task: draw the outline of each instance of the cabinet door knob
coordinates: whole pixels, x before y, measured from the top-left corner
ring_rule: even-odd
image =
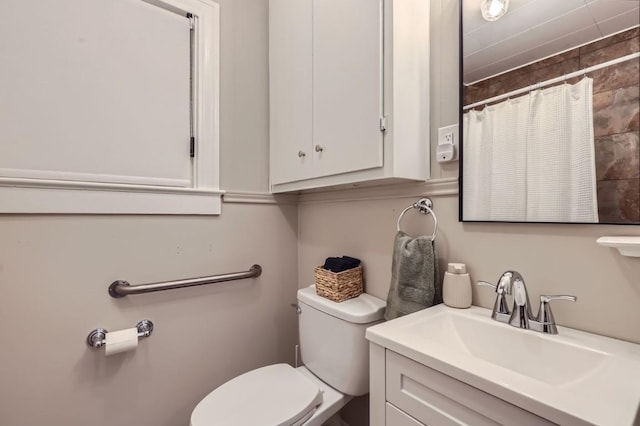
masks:
[[[323,152],[324,148],[322,146],[318,145],[315,146],[315,151],[318,152]]]
[[[306,155],[306,153],[300,150],[298,153],[298,157],[300,158],[304,158]]]

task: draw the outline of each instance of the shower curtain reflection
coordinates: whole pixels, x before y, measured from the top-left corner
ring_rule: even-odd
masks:
[[[487,106],[482,111],[470,110],[463,115],[463,136],[465,157],[463,190],[464,194],[463,216],[465,220],[555,222],[598,222],[594,144],[592,79],[585,78],[575,85],[566,84],[532,92],[524,96]]]

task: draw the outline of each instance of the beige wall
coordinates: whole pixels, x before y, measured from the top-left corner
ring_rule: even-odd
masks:
[[[212,0],[220,4],[221,18],[221,85],[220,110],[221,130],[220,134],[221,178],[221,188],[228,191],[255,192],[269,192],[268,178],[269,162],[268,139],[269,135],[268,64],[268,0]]]
[[[190,217],[47,215],[5,215],[0,217],[0,426],[48,425],[53,426],[188,426],[191,409],[211,390],[241,372],[274,362],[293,362],[293,348],[297,339],[295,311],[288,306],[294,301],[297,287],[297,205],[224,204],[221,217]],[[223,189],[248,192],[267,191],[268,171],[267,0],[220,0],[222,20],[221,150],[224,160],[221,165]],[[114,279],[127,279],[133,284],[244,270],[254,263],[262,264],[265,272],[257,279],[116,299],[107,295],[107,287]],[[152,337],[142,341],[135,352],[104,358],[102,350],[90,350],[85,343],[88,332],[98,326],[113,330],[132,327],[143,318],[151,319],[156,327]]]
[[[299,280],[301,287],[313,281],[313,267],[320,264],[326,256],[346,254],[361,258],[364,262],[367,291],[384,299],[389,287],[392,245],[397,217],[401,210],[422,195],[432,196],[439,222],[437,249],[442,266],[448,262],[467,262],[473,280],[495,281],[507,269],[519,270],[525,278],[532,302],[541,294],[572,294],[578,296],[578,303],[556,303],[553,310],[559,324],[640,343],[640,260],[618,256],[616,251],[596,245],[595,240],[602,235],[640,235],[640,228],[635,226],[505,224],[478,224],[458,222],[458,198],[454,191],[441,191],[438,185],[409,185],[376,191],[338,191],[321,196],[303,195],[299,216]],[[456,0],[433,0],[432,5],[431,33],[432,41],[432,140],[436,140],[437,128],[458,122],[458,9]],[[405,230],[417,235],[431,233],[432,223],[430,218],[411,212],[406,215]],[[457,162],[441,165],[436,162],[432,143],[432,179],[457,177]],[[474,288],[474,304],[491,308],[495,295],[489,288]]]
[[[640,234],[637,229],[598,225],[550,225],[462,224],[457,221],[457,196],[432,196],[439,223],[439,230],[436,244],[441,266],[448,262],[465,262],[468,266],[473,280],[497,281],[500,274],[509,268],[523,273],[534,306],[540,294],[572,294],[578,297],[578,303],[556,303],[553,309],[558,323],[564,325],[640,343],[640,281],[640,260],[622,257],[611,249],[596,245],[595,240],[601,235]],[[329,255],[349,254],[364,261],[366,292],[385,299],[389,287],[392,245],[398,213],[421,195],[417,192],[415,197],[329,202],[311,202],[302,204],[300,208],[299,272],[301,285],[313,282],[313,268]],[[410,211],[403,221],[403,230],[415,235],[432,233],[431,219]],[[490,308],[496,295],[492,290],[483,287],[473,289],[474,304]]]

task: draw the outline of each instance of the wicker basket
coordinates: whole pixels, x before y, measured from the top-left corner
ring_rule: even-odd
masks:
[[[358,296],[363,293],[362,266],[361,266],[337,273],[330,271],[319,266],[315,268],[316,289],[316,293],[321,296],[336,302],[341,302]]]

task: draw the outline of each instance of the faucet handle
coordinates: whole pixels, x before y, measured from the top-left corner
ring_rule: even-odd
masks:
[[[555,324],[555,320],[550,307],[550,302],[553,300],[564,300],[576,302],[578,297],[570,295],[540,295],[540,305],[537,316],[536,321],[540,323],[549,324]]]
[[[540,297],[540,301],[546,303],[550,302],[552,300],[566,300],[570,301],[575,302],[577,301],[577,297],[572,295],[541,295]]]
[[[486,286],[494,288],[497,294],[492,313],[492,318],[499,320],[497,321],[505,322],[507,321],[511,313],[508,307],[506,298],[506,294],[510,294],[505,290],[505,287],[499,283],[497,285],[484,281],[477,281],[477,286]]]
[[[476,285],[477,284],[479,286],[486,286],[494,288],[497,292],[497,286],[491,283],[484,281],[477,281]]]
[[[495,292],[502,295],[505,294],[511,294],[511,286],[503,282],[501,277],[501,279],[496,286],[495,285],[489,282],[483,281],[477,281],[477,285],[480,286],[486,286],[494,288]]]

